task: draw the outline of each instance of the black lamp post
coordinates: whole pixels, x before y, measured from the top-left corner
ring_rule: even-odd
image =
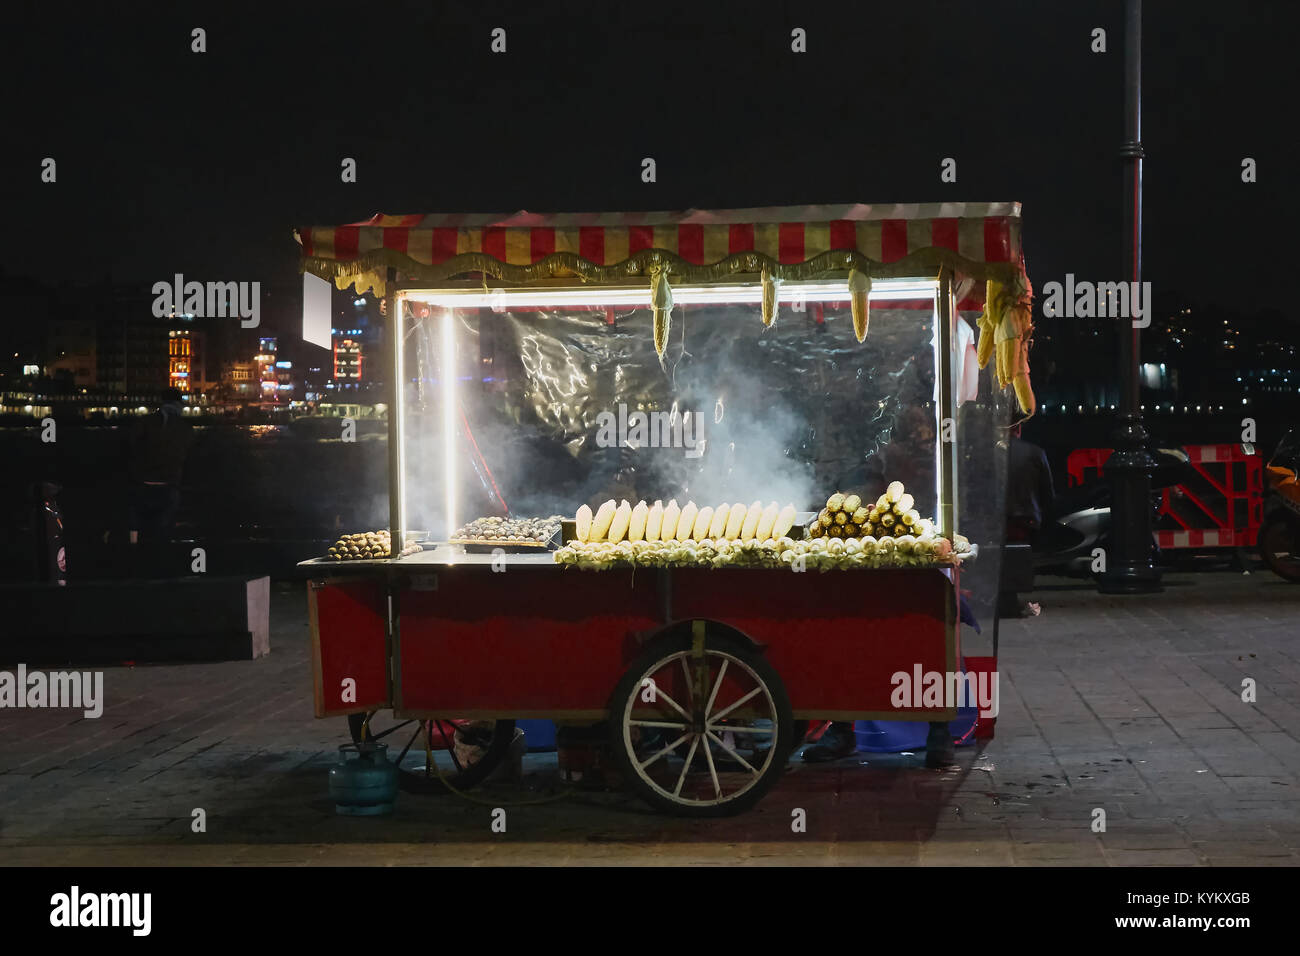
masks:
[[[1160,576],[1152,561],[1151,476],[1155,463],[1146,446],[1149,436],[1142,422],[1139,386],[1139,330],[1129,318],[1119,318],[1121,394],[1119,425],[1114,437],[1114,451],[1104,467],[1112,486],[1110,549],[1097,587],[1104,593],[1148,593],[1161,590]],[[1125,0],[1125,141],[1122,146],[1124,195],[1124,258],[1122,275],[1133,282],[1134,299],[1141,288],[1142,177],[1141,112],[1141,0]],[[1146,318],[1152,317],[1152,302],[1146,302]]]

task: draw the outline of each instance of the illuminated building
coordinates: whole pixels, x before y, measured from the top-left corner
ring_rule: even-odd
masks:
[[[362,380],[363,356],[359,328],[348,330],[334,330],[333,346],[334,364],[333,378],[338,387],[357,387]]]
[[[277,402],[279,398],[279,375],[276,367],[277,357],[277,340],[272,337],[259,338],[259,352],[254,358],[257,369],[257,377],[260,384],[260,399],[265,402]]]

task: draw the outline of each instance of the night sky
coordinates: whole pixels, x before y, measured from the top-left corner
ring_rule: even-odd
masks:
[[[7,14],[8,123],[3,192],[8,222],[2,266],[10,279],[154,281],[179,272],[201,281],[294,279],[297,272],[293,226],[357,221],[376,213],[640,210],[848,202],[1022,201],[1028,271],[1036,286],[1069,273],[1098,280],[1120,279],[1123,3],[943,2],[608,4],[537,3],[211,4],[78,8],[38,3]],[[1193,301],[1290,310],[1294,267],[1288,265],[1298,213],[1293,144],[1294,33],[1280,3],[1147,2],[1145,8],[1146,275],[1158,296],[1173,289]],[[649,155],[658,163],[658,183],[641,183],[640,160]],[[940,159],[957,158],[958,183],[939,182]],[[359,183],[340,183],[340,160],[357,159]],[[190,29],[207,29],[208,53],[190,53]],[[789,52],[792,27],[807,29],[808,53]],[[1107,29],[1109,53],[1090,53],[1092,28]],[[58,160],[57,185],[38,179],[45,155]],[[1259,182],[1242,184],[1241,159],[1257,159]],[[507,53],[490,52],[490,30],[507,29]]]

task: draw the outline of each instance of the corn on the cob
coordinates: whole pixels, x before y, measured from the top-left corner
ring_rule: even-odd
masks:
[[[904,513],[912,509],[914,505],[914,499],[911,494],[903,493],[894,504],[893,509],[896,515]]]
[[[830,496],[826,504],[827,510],[833,513],[839,511],[844,507],[845,497],[842,493],[836,492]]]
[[[871,288],[871,280],[869,275],[852,267],[849,274],[848,283],[851,300],[851,308],[856,338],[859,343],[864,341],[868,332],[869,320],[869,295]]]
[[[654,344],[656,352],[662,362],[667,343],[673,302],[672,291],[668,281],[668,274],[665,268],[653,274],[651,303],[654,311]]]
[[[722,503],[717,509],[713,511],[712,519],[709,526],[707,537],[711,539],[717,539],[723,537],[725,532],[730,514],[731,506],[727,503]]]
[[[584,504],[577,511],[575,518],[575,532],[576,540],[586,542],[589,538],[593,521],[593,514],[589,506]]]
[[[860,496],[856,494],[850,494],[844,498],[843,509],[851,514],[857,511],[862,504]]]
[[[761,318],[764,326],[770,327],[776,316],[777,309],[778,291],[780,280],[776,279],[771,275],[770,266],[764,265],[761,275],[762,293]]]
[[[773,536],[773,530],[780,508],[774,500],[763,510],[755,531],[755,538],[761,542]]]
[[[740,537],[742,541],[748,541],[753,540],[759,521],[762,515],[763,509],[761,502],[755,501],[750,506],[743,522]]]
[[[610,524],[607,534],[607,538],[610,543],[616,544],[623,540],[629,527],[632,508],[627,500],[623,500],[616,510]]]
[[[681,512],[675,499],[671,499],[669,503],[664,509],[660,534],[660,539],[664,541],[675,540],[677,528]]]
[[[594,517],[591,528],[590,541],[603,541],[613,520],[614,514],[617,509],[616,503],[611,499],[601,504]]]
[[[747,507],[742,504],[738,503],[732,506],[724,532],[724,538],[728,540],[739,539],[743,525],[748,513]]]
[[[711,526],[714,513],[714,508],[710,506],[706,506],[698,511],[692,531],[692,536],[695,541],[699,542],[708,538],[708,531]]]
[[[886,492],[887,501],[891,505],[899,500],[904,493],[904,487],[901,481],[893,481],[888,486]]]
[[[976,325],[980,331],[977,347],[977,359],[980,369],[985,368],[993,354],[998,322],[995,318],[1002,294],[1002,284],[989,279],[986,283],[986,296],[983,311]]]
[[[660,541],[664,508],[661,501],[656,500],[648,512],[644,538],[648,542]]]
[[[676,530],[675,536],[678,541],[685,541],[693,537],[694,527],[698,509],[693,501],[688,501],[681,511]]]
[[[772,536],[779,539],[785,537],[790,531],[793,526],[797,516],[797,512],[793,505],[791,504],[786,506],[779,513],[772,530]]]
[[[984,310],[978,321],[979,336],[977,348],[977,358],[980,369],[987,367],[989,357],[995,357],[995,372],[999,388],[1013,385],[1017,401],[1025,414],[1032,417],[1037,407],[1029,376],[1028,351],[1033,325],[1029,290],[1022,281],[1009,288],[992,279],[986,282],[986,298]]]
[[[626,539],[633,542],[638,542],[644,539],[649,509],[647,504],[643,499],[632,510]]]

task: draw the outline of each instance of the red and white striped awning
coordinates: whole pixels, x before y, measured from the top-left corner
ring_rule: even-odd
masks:
[[[944,264],[972,283],[982,300],[982,280],[1024,281],[1019,203],[943,203],[937,204],[806,206],[707,211],[538,215],[522,211],[511,215],[378,215],[359,223],[301,228],[295,233],[302,247],[302,270],[333,281],[339,287],[385,294],[388,268],[395,268],[405,282],[436,283],[480,272],[517,285],[575,275],[585,282],[625,282],[654,266],[692,282],[768,272],[777,279],[808,278],[856,268],[876,277],[934,276]]]

